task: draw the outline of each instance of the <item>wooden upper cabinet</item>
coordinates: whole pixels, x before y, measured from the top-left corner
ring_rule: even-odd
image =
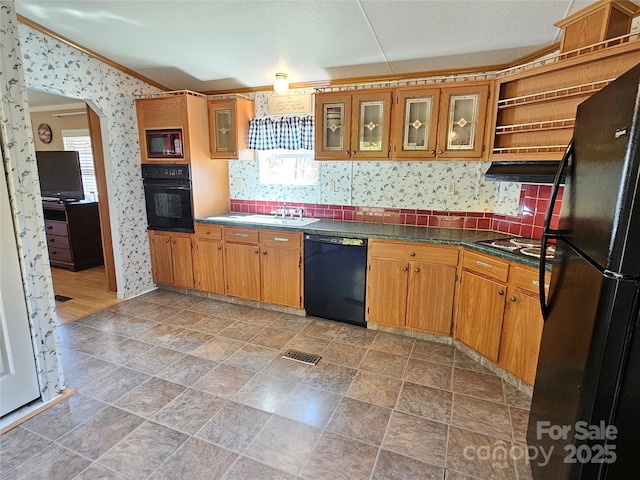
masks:
[[[315,99],[316,105],[315,116],[316,120],[315,135],[315,160],[329,160],[388,159],[390,151],[391,105],[392,90],[371,90],[354,93],[317,93]]]
[[[209,100],[208,104],[209,120],[209,142],[211,147],[210,156],[214,159],[225,159],[254,160],[254,151],[248,149],[249,121],[254,115],[254,103],[246,98],[234,98],[236,99]]]
[[[449,159],[480,159],[483,155],[485,128],[489,95],[489,84],[480,84],[467,86],[447,87],[442,89],[439,118],[437,146],[437,157]]]
[[[207,109],[207,100],[205,96],[197,93],[183,91],[183,92],[154,95],[143,98],[136,99],[136,105],[142,163],[190,163],[195,160],[209,159],[209,147]]]
[[[440,89],[426,88],[413,88],[409,89],[397,89],[395,98],[392,143],[392,157],[396,159],[427,159],[436,157],[436,139],[438,123]]]
[[[392,147],[391,158],[401,160],[466,159],[480,159],[484,157],[485,130],[489,92],[489,82],[461,86],[437,88],[411,87],[396,89],[394,105]]]

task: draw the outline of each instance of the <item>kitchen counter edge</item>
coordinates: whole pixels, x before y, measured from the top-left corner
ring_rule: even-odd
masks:
[[[321,219],[316,222],[302,226],[265,224],[257,222],[231,220],[226,222],[218,216],[215,220],[205,217],[195,219],[195,223],[212,224],[227,226],[293,231],[319,235],[324,235],[359,238],[374,238],[401,241],[453,245],[468,248],[506,260],[537,268],[539,264],[538,259],[524,257],[518,254],[475,242],[493,239],[510,238],[514,236],[499,232],[484,230],[461,229],[376,223],[333,220]],[[551,272],[551,264],[547,261],[546,270]],[[233,213],[234,217],[238,217],[239,213]]]

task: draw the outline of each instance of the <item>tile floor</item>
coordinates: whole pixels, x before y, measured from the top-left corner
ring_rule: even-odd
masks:
[[[289,315],[171,292],[158,290],[59,328],[66,384],[78,389],[78,393],[0,437],[0,478],[5,479],[278,479],[445,479],[531,479],[530,469],[524,461],[481,454],[524,444],[529,403],[527,397],[451,346],[364,329],[331,321]],[[281,352],[290,348],[323,355],[315,367],[280,358]]]

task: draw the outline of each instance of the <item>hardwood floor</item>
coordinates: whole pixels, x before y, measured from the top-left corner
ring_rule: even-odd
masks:
[[[52,267],[52,275],[55,294],[73,298],[65,302],[55,301],[59,324],[63,325],[95,312],[116,304],[120,302],[114,292],[108,292],[108,288],[104,265],[76,272],[60,268]]]

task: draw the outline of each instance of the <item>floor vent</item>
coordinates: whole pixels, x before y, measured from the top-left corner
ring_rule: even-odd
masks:
[[[294,350],[289,350],[281,357],[288,359],[307,364],[312,365],[316,365],[318,361],[322,358],[320,355],[311,354],[298,351]]]
[[[55,294],[57,295],[54,296],[56,301],[61,302],[65,302],[73,299],[74,298],[62,295]]]

